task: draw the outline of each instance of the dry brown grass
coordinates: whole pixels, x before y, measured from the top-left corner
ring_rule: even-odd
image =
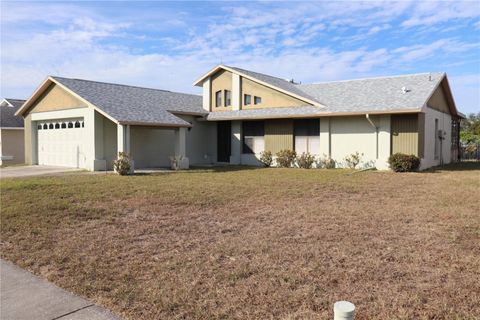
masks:
[[[480,165],[470,164],[454,170],[401,174],[378,172],[353,173],[342,170],[257,169],[211,171],[203,170],[146,176],[120,177],[113,175],[74,175],[1,181],[1,249],[3,257],[63,287],[92,300],[129,319],[331,319],[333,302],[344,299],[354,302],[358,309],[357,319],[475,319],[480,312]]]

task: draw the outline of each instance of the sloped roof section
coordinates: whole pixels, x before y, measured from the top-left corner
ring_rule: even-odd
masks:
[[[248,119],[261,119],[284,118],[299,118],[320,116],[325,114],[325,110],[319,107],[307,105],[304,106],[294,107],[263,108],[217,112],[211,112],[207,117],[208,121],[237,120]]]
[[[51,78],[71,90],[116,120],[120,123],[129,124],[163,125],[170,126],[190,126],[190,124],[179,117],[175,116],[175,113],[182,114],[195,114],[202,115],[206,114],[202,107],[202,97],[198,95],[180,93],[163,90],[116,84],[99,82],[86,80],[65,78],[56,76]]]
[[[15,99],[3,99],[11,106],[4,106],[0,107],[0,127],[5,128],[15,128],[24,127],[24,119],[20,116],[15,116],[15,114],[20,108],[24,104],[25,100]]]
[[[242,69],[237,67],[233,67],[229,66],[230,68],[246,75],[253,78],[257,79],[270,85],[276,87],[294,94],[309,100],[311,100],[322,104],[322,102],[306,92],[306,91],[302,90],[295,84],[287,80],[280,78],[248,70]]]
[[[320,100],[327,106],[326,111],[334,113],[380,111],[409,110],[417,110],[421,109],[445,75],[444,73],[424,73],[408,75],[353,80],[330,82],[314,84],[304,84],[296,85],[298,89],[313,97],[318,100]]]

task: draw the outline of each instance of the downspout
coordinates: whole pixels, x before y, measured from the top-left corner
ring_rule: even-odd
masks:
[[[378,138],[378,131],[379,127],[375,125],[373,121],[371,119],[369,114],[367,112],[366,117],[367,121],[375,128],[376,138],[376,159],[378,159]]]

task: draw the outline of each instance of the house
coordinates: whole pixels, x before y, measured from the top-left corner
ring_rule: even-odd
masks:
[[[3,99],[0,104],[0,165],[11,164],[19,164],[24,163],[24,123],[23,118],[19,116],[15,116],[15,114],[26,100],[12,99]]]
[[[259,154],[266,149],[275,153],[283,149],[291,149],[299,153],[308,152],[319,157],[331,157],[342,167],[345,157],[356,152],[362,154],[362,164],[374,165],[379,169],[388,169],[387,159],[393,153],[400,152],[420,156],[422,169],[456,160],[458,155],[458,124],[462,114],[457,111],[445,73],[429,73],[311,84],[301,84],[271,76],[234,67],[218,65],[193,83],[203,89],[202,96],[131,86],[49,76],[16,113],[25,117],[25,151],[27,163],[78,167],[93,170],[110,170],[118,152],[125,151],[132,156],[136,168],[169,166],[171,156],[182,157],[182,166],[223,163],[253,165],[259,165]]]

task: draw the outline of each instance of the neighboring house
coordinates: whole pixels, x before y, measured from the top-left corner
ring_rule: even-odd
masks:
[[[13,164],[20,164],[25,162],[24,157],[24,119],[20,116],[16,116],[15,114],[26,100],[12,99],[3,99],[0,104],[0,165]]]
[[[341,166],[346,156],[356,152],[363,154],[362,161],[381,169],[388,169],[387,159],[393,153],[399,152],[418,155],[422,160],[421,169],[458,159],[458,122],[462,115],[457,112],[446,75],[442,73],[432,73],[313,84],[298,84],[279,78],[237,68],[219,65],[196,81],[194,85],[203,87],[203,97],[160,90],[74,79],[48,77],[17,113],[25,117],[26,163],[78,167],[93,170],[110,169],[118,152],[125,151],[131,154],[136,168],[170,166],[170,156],[182,156],[182,166],[223,163],[257,165],[260,152],[267,150],[275,153],[283,149],[292,149],[298,153],[309,152],[319,157],[331,157]]]

